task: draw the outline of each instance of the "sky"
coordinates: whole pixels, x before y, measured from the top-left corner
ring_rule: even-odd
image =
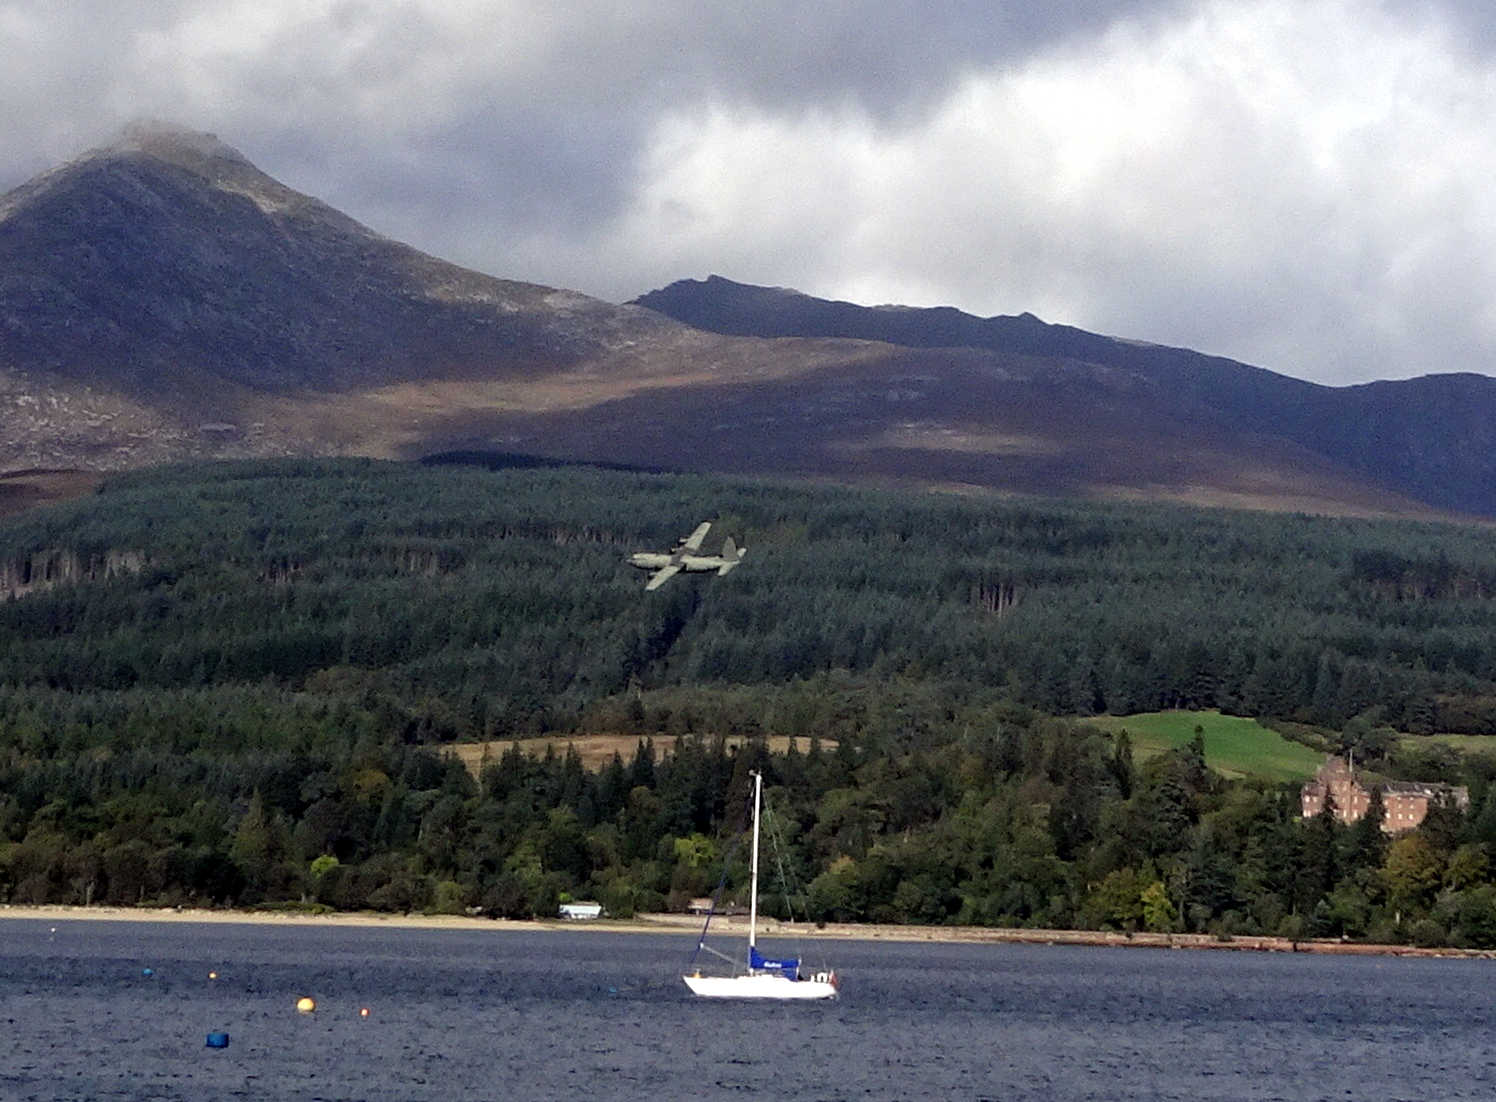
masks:
[[[629,0],[69,0],[0,0],[0,191],[109,140],[131,120],[156,118],[214,133],[283,183],[321,198],[384,234],[493,275],[570,288],[618,303],[676,280],[712,274],[868,304],[951,305],[982,316],[1023,313],[1116,336],[1190,347],[1332,386],[1453,371],[1496,372],[1496,7],[1487,0],[824,0]]]

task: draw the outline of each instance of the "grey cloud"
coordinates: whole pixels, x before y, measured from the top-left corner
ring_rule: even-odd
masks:
[[[878,4],[848,3],[803,4],[797,0],[775,0],[744,7],[752,17],[692,20],[697,5],[681,4],[678,26],[661,25],[656,29],[671,32],[650,51],[663,60],[661,72],[679,95],[705,94],[746,99],[769,108],[794,109],[814,104],[853,102],[878,119],[892,122],[903,119],[946,92],[953,80],[972,68],[1019,60],[1057,41],[1102,30],[1120,16],[1179,8],[1174,0],[1141,3],[1136,0],[1059,0],[1049,3],[954,0],[893,0]],[[672,52],[669,41],[678,34],[682,47]]]
[[[1175,4],[1175,0],[996,4],[949,0],[803,4],[795,0],[712,7],[685,0],[509,6],[502,3],[452,3],[447,10],[348,1],[315,18],[288,4],[283,27],[262,43],[227,41],[192,58],[174,44],[168,56],[142,59],[143,43],[233,9],[201,0],[76,4],[56,15],[54,6],[31,0],[11,6],[21,14],[4,53],[35,62],[10,79],[21,126],[0,148],[13,166],[0,182],[10,187],[42,156],[60,156],[59,143],[100,136],[136,115],[175,113],[183,122],[221,131],[231,142],[244,134],[272,136],[271,147],[300,145],[298,130],[335,145],[351,131],[370,142],[375,157],[381,135],[359,106],[387,91],[399,97],[384,120],[397,138],[405,116],[462,134],[469,161],[486,145],[504,183],[540,193],[555,193],[555,174],[585,189],[597,187],[595,176],[626,174],[629,154],[660,112],[708,100],[746,100],[778,112],[828,103],[854,104],[881,120],[908,119],[969,68],[1017,58],[1060,38],[1104,27],[1116,16]],[[499,152],[506,147],[532,151],[529,174]],[[597,205],[595,193],[569,210]]]
[[[350,128],[363,139],[364,150],[348,150],[346,167],[369,164],[368,181],[353,182],[346,176],[319,181],[326,191],[366,213],[394,218],[397,232],[425,232],[434,218],[424,207],[431,193],[462,191],[478,209],[520,231],[537,223],[566,224],[574,234],[616,215],[627,194],[636,155],[661,114],[710,102],[748,102],[768,112],[797,112],[822,105],[851,106],[888,125],[916,125],[920,114],[970,68],[1023,57],[1039,45],[1106,26],[1118,13],[1158,9],[1164,2],[1000,4],[947,1],[806,5],[790,0],[718,10],[714,16],[687,0],[663,0],[637,5],[569,5],[545,17],[547,32],[516,36],[510,18],[475,19],[480,56],[453,58],[452,44],[418,21],[401,28],[365,13],[344,15],[346,28],[369,21],[379,33],[361,48],[360,63],[320,78],[315,95],[307,90],[306,75],[320,69],[313,45],[278,52],[275,76],[258,78],[271,89],[289,88],[294,112],[306,118],[314,136],[338,129],[338,109],[353,89],[339,87],[340,78],[365,88],[389,71],[446,72],[426,94],[442,103],[442,118],[403,126],[398,110],[387,126]],[[268,148],[272,158],[284,139],[274,135]]]

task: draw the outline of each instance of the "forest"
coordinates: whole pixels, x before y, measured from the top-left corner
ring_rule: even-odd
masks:
[[[961,497],[612,470],[288,460],[173,468],[111,477],[94,497],[12,518],[0,528],[0,901],[276,905],[546,916],[562,898],[597,897],[614,915],[674,907],[744,875],[733,849],[749,767],[765,770],[787,869],[813,919],[1201,930],[1496,944],[1496,893],[1488,863],[1496,833],[1486,757],[1407,741],[1405,734],[1496,734],[1496,549],[1484,528],[1109,504]],[[1466,783],[1471,811],[1443,808],[1411,836],[1299,818],[1296,789],[1210,774],[1200,744],[1134,763],[1127,739],[1086,725],[1086,715],[1206,708],[1282,721],[1386,776]],[[475,777],[443,751],[447,743],[545,732],[624,732],[640,738],[635,754],[590,773],[572,756],[506,754]],[[703,519],[750,550],[730,577],[683,576],[647,595],[627,553],[665,548]],[[796,737],[792,752],[772,755],[756,735]],[[684,736],[668,754],[654,752],[653,734]]]

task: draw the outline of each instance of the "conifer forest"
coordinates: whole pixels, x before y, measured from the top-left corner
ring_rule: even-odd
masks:
[[[1496,747],[1496,619],[1496,541],[1487,527],[905,492],[469,459],[463,463],[283,460],[185,466],[111,476],[95,495],[0,522],[0,902],[329,908],[551,917],[564,899],[598,899],[613,916],[685,908],[693,897],[743,891],[748,866],[739,838],[752,769],[764,771],[782,882],[765,901],[769,911],[827,921],[1201,931],[1496,947]],[[1470,806],[1439,805],[1416,831],[1388,837],[1374,815],[1353,824],[1301,816],[1298,784],[1212,771],[1206,737],[1148,755],[1087,719],[1175,709],[1255,717],[1322,753],[1351,751],[1368,776],[1465,784]],[[706,552],[730,535],[748,554],[729,576],[682,574],[649,594],[627,555],[667,549],[701,521],[712,521]],[[603,733],[628,735],[631,751],[591,769],[574,753],[495,753],[472,771],[450,751],[461,743]]]

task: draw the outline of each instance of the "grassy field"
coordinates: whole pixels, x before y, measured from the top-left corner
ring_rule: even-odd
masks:
[[[1099,716],[1084,721],[1110,732],[1126,729],[1131,740],[1135,759],[1139,762],[1173,747],[1182,746],[1193,737],[1197,725],[1203,732],[1207,764],[1215,771],[1229,778],[1253,777],[1273,781],[1308,780],[1324,761],[1323,755],[1303,745],[1288,740],[1251,719],[1223,715],[1215,711],[1191,712],[1142,713],[1125,717]]]
[[[1433,735],[1405,735],[1399,740],[1402,744],[1414,749],[1433,743],[1449,746],[1463,754],[1482,754],[1496,756],[1496,735],[1435,734]]]

